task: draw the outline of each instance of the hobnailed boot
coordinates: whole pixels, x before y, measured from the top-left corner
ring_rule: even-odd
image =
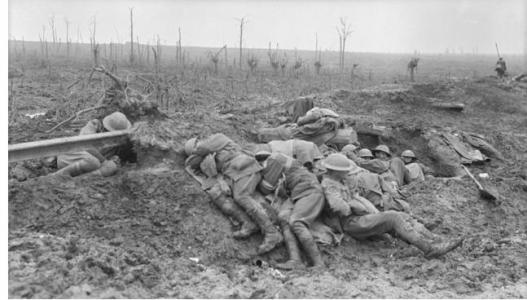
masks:
[[[249,218],[243,211],[239,210],[239,212],[235,212],[236,216],[234,216],[242,225],[240,229],[234,232],[233,233],[233,237],[236,239],[243,239],[247,238],[256,233],[260,230],[259,229],[257,225],[249,219]]]
[[[443,255],[453,250],[461,245],[463,241],[463,238],[440,242],[434,242],[431,238],[435,235],[429,232],[421,223],[409,218],[404,220],[399,220],[403,223],[395,227],[396,233],[403,239],[423,251],[426,258],[435,258]]]
[[[282,225],[281,228],[283,233],[284,239],[289,255],[289,259],[285,262],[276,264],[275,267],[279,269],[288,270],[298,269],[305,268],[301,260],[299,247],[298,246],[298,242],[291,229],[289,225]]]
[[[272,250],[277,247],[277,246],[283,242],[283,238],[282,234],[278,231],[276,227],[271,224],[266,227],[264,227],[265,236],[263,241],[261,245],[258,247],[258,252],[257,250],[258,255],[261,255],[266,253]]]
[[[258,248],[257,252],[259,256],[272,250],[276,247],[283,242],[283,237],[279,230],[273,225],[271,221],[264,208],[260,205],[256,205],[252,211],[251,215],[262,231],[264,235],[264,239],[262,243]]]
[[[212,200],[225,215],[231,217],[241,224],[241,228],[233,233],[233,237],[237,239],[242,239],[247,238],[253,234],[258,232],[260,230],[257,226],[241,208],[235,203],[233,199],[223,195],[216,197],[211,196]]]
[[[456,238],[458,239],[453,239],[446,241],[432,244],[427,252],[425,252],[425,256],[427,259],[436,258],[441,256],[453,250],[462,245],[464,238]]]
[[[322,256],[314,239],[311,233],[304,223],[299,222],[295,222],[293,226],[293,230],[307,255],[310,259],[312,263],[312,268],[321,268],[325,267]]]
[[[253,199],[249,197],[241,197],[236,200],[237,204],[244,208],[247,213],[251,218],[258,226],[261,230],[264,235],[264,239],[261,245],[258,247],[257,254],[260,255],[270,251],[283,242],[283,237],[279,230],[274,226],[266,212],[264,208],[258,203]]]

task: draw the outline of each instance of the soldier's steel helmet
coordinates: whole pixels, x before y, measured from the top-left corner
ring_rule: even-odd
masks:
[[[389,146],[383,145],[378,145],[374,150],[374,152],[381,151],[379,152],[383,152],[390,156],[391,156],[391,153],[388,147]]]
[[[372,153],[369,149],[365,148],[364,148],[360,150],[359,149],[358,156],[362,158],[366,157],[373,158],[373,154]]]
[[[130,122],[124,114],[120,112],[115,112],[103,118],[103,125],[106,130],[111,131],[126,130],[130,128],[132,126]]]
[[[402,152],[401,156],[404,157],[412,158],[416,158],[416,157],[413,151],[409,150],[406,150]]]
[[[358,147],[355,145],[353,144],[349,144],[345,146],[341,149],[341,152],[355,151]]]
[[[344,171],[348,172],[353,170],[357,168],[357,166],[348,159],[343,154],[337,153],[335,153],[330,155],[322,162],[322,166],[330,170],[339,171]]]

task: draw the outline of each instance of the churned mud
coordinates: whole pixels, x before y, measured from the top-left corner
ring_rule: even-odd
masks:
[[[137,150],[137,161],[125,165],[114,177],[102,178],[87,176],[71,179],[48,175],[52,169],[33,161],[20,164],[27,172],[27,180],[19,181],[12,176],[17,166],[10,165],[9,198],[9,296],[14,298],[115,297],[140,298],[164,297],[233,298],[412,297],[433,298],[440,297],[527,298],[527,184],[526,180],[527,126],[527,105],[524,88],[503,89],[495,79],[485,78],[478,81],[440,82],[410,86],[382,85],[361,90],[334,90],[314,94],[316,105],[334,109],[359,125],[384,126],[391,134],[380,138],[398,153],[408,147],[416,150],[424,163],[434,164],[423,145],[425,130],[449,127],[481,134],[504,155],[506,162],[495,161],[470,168],[475,173],[488,173],[490,177],[482,182],[499,192],[498,204],[479,199],[477,188],[467,176],[460,179],[432,178],[421,184],[404,187],[414,214],[424,220],[433,232],[453,237],[467,236],[463,246],[439,259],[426,260],[418,249],[399,240],[386,237],[362,241],[346,237],[339,247],[321,247],[327,268],[323,270],[278,271],[272,264],[284,260],[286,252],[283,246],[262,257],[255,256],[254,252],[262,237],[258,234],[245,242],[232,239],[233,224],[218,211],[183,168],[181,147],[186,139],[196,134],[223,132],[241,143],[254,142],[256,130],[263,126],[276,126],[283,115],[280,102],[271,97],[246,99],[238,106],[215,108],[199,104],[185,112],[170,114],[168,119],[145,121],[132,138]],[[436,101],[463,102],[466,107],[462,113],[437,110],[427,104],[431,97]],[[10,126],[10,142],[20,132],[39,127],[40,117]],[[74,129],[63,129],[56,136],[74,134]],[[367,136],[358,136],[364,144],[373,143]]]

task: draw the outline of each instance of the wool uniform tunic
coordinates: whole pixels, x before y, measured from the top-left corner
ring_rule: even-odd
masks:
[[[283,183],[294,205],[289,221],[291,225],[295,222],[299,221],[309,226],[313,223],[323,210],[325,201],[321,185],[318,181],[316,175],[310,172],[296,160],[283,154],[275,153],[270,156],[267,160],[267,165],[262,171],[264,181],[271,187],[276,188],[281,177],[276,174],[282,175],[285,179]]]

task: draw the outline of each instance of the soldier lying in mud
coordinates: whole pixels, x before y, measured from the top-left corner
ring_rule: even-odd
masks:
[[[58,171],[54,174],[74,177],[87,174],[93,174],[103,176],[110,176],[116,173],[120,164],[120,159],[118,155],[117,149],[105,149],[99,150],[92,148],[84,151],[62,154],[57,156],[57,163]],[[114,112],[103,119],[102,123],[97,119],[90,120],[80,131],[79,135],[93,134],[101,132],[110,131],[126,130],[131,128],[131,124],[124,114],[118,112]]]
[[[244,210],[259,227],[264,235],[264,240],[258,248],[258,253],[261,254],[268,252],[273,249],[283,241],[283,237],[279,230],[274,226],[262,205],[254,198],[254,194],[257,187],[261,180],[261,176],[260,172],[262,168],[255,159],[252,154],[244,152],[240,146],[223,134],[215,134],[201,141],[196,138],[189,139],[185,145],[185,152],[188,157],[186,164],[192,170],[198,171],[201,163],[208,155],[213,155],[216,167],[224,177],[232,192],[232,197],[235,203],[244,209]]]

